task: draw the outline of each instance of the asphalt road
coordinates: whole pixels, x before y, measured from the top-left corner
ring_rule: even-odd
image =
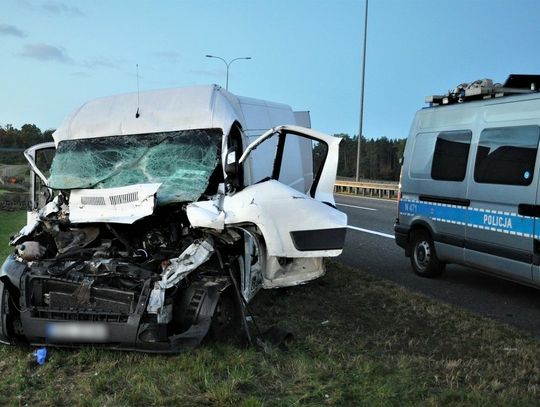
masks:
[[[517,327],[540,338],[540,290],[521,285],[481,273],[473,269],[455,265],[447,265],[446,271],[441,277],[434,279],[420,278],[413,273],[408,259],[404,255],[404,251],[396,245],[393,239],[393,223],[396,216],[396,202],[386,200],[336,195],[336,203],[339,209],[347,213],[349,228],[343,253],[337,260],[349,266],[361,269],[379,277],[391,280],[408,289],[422,293],[441,301],[465,308],[473,312]]]

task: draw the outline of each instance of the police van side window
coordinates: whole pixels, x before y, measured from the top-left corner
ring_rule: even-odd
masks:
[[[446,131],[440,132],[420,133],[416,135],[410,166],[410,178],[430,180],[463,181],[465,176],[472,132],[469,130],[458,130],[456,131]]]
[[[521,126],[517,127],[493,128],[483,130],[480,136],[475,165],[474,176],[475,182],[482,183],[502,184],[527,186],[531,184],[534,174],[540,131],[539,126]]]
[[[437,133],[420,133],[416,135],[412,156],[410,163],[410,177],[418,179],[430,179],[431,177],[430,173],[432,164],[434,147],[436,141]]]
[[[472,134],[468,129],[463,131],[453,131],[441,132],[437,137],[433,155],[433,162],[431,170],[431,176],[433,180],[452,181],[463,181],[465,177]]]

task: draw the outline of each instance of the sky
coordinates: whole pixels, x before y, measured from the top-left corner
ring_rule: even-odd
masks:
[[[136,65],[139,64],[140,90],[145,90],[215,83],[225,86],[225,63],[205,57],[208,53],[227,59],[249,56],[253,59],[235,61],[230,67],[229,90],[235,94],[290,104],[294,110],[310,110],[314,129],[330,134],[358,135],[365,0],[114,0],[0,0],[0,125],[21,126],[26,123],[35,124],[43,130],[58,127],[65,116],[85,102],[98,97],[137,91]],[[369,0],[365,82],[363,135],[368,138],[402,138],[407,136],[415,111],[423,107],[426,95],[444,93],[461,83],[488,77],[502,83],[510,73],[540,73],[540,55],[536,47],[540,34],[540,0]]]

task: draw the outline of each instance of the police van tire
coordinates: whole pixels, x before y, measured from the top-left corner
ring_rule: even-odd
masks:
[[[411,242],[411,254],[410,259],[413,270],[416,274],[422,277],[432,278],[440,276],[444,270],[445,264],[440,262],[436,255],[433,240],[428,232],[423,230],[418,230],[413,232]]]

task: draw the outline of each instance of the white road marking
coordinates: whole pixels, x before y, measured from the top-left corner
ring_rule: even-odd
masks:
[[[337,197],[344,197],[361,200],[373,200],[378,201],[382,203],[384,202],[392,204],[397,204],[397,200],[395,199],[382,198],[365,196],[359,195],[348,194],[336,193],[335,191],[334,196]]]
[[[372,234],[387,238],[394,239],[394,236],[392,235],[376,231],[371,230],[348,225],[347,227],[351,229],[366,233]]]
[[[349,207],[366,210],[371,211],[377,211],[377,209],[365,207],[353,205],[346,204],[336,203],[337,206],[342,206]]]

